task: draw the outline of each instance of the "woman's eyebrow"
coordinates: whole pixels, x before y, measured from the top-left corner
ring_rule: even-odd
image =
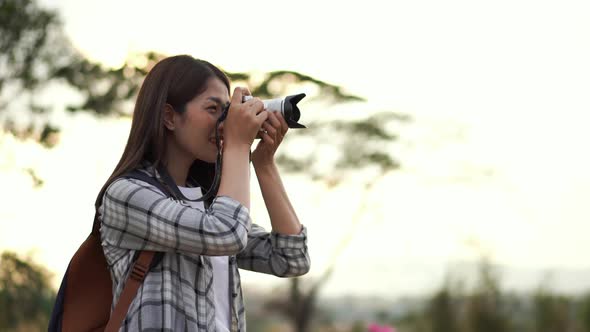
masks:
[[[214,102],[215,102],[220,105],[224,105],[229,103],[229,101],[223,102],[220,98],[216,97],[209,97],[206,99]]]

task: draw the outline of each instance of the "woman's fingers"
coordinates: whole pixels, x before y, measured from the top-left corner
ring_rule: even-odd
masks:
[[[232,105],[230,106],[236,113],[232,122],[235,130],[247,132],[255,128],[251,126],[255,126],[258,131],[254,136],[264,139],[262,140],[273,145],[279,145],[289,128],[289,127],[282,114],[272,111],[266,111],[263,102],[258,98],[253,98],[249,97],[247,101],[242,102],[244,96],[250,95],[250,91],[246,88],[237,87],[234,91],[232,98]]]
[[[263,132],[261,132],[261,137],[264,142],[270,145],[274,144],[274,140],[270,133],[265,131]]]
[[[247,107],[248,110],[253,111],[257,114],[261,113],[264,109],[264,105],[262,101],[260,99],[256,98],[253,98],[243,103],[244,106]]]
[[[258,126],[261,127],[264,122],[268,119],[269,114],[270,113],[266,111],[262,111],[258,113],[255,116],[257,120]]]
[[[269,117],[267,122],[268,122],[275,128],[280,131],[281,127],[281,124],[278,118],[281,117],[275,112],[270,112]]]
[[[235,105],[236,104],[241,104],[244,95],[250,95],[250,93],[248,89],[243,87],[237,87],[234,89],[234,93],[232,94],[231,103]]]
[[[246,88],[236,87],[231,99],[231,103],[224,126],[224,137],[227,142],[237,142],[251,144],[253,140],[258,134],[257,132],[268,117],[268,112],[264,112],[264,104],[259,98],[252,98],[242,103],[243,96],[250,95],[250,91]]]
[[[271,135],[271,137],[274,137],[277,133],[278,132],[277,128],[270,123],[267,121],[263,123],[262,128],[264,131],[265,132]],[[269,115],[269,119],[271,119],[273,115]]]

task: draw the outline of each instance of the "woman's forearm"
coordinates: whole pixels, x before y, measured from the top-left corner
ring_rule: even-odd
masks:
[[[302,227],[292,206],[284,187],[279,173],[275,163],[254,168],[255,170],[263,197],[271,222],[272,227],[274,231],[282,234],[291,235],[299,234]]]
[[[238,201],[248,209],[250,209],[250,192],[249,159],[250,151],[248,146],[242,146],[224,147],[222,169],[222,174],[219,189],[217,195],[220,196],[228,196]]]

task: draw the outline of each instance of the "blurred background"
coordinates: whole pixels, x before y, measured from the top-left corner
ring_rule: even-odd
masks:
[[[210,61],[231,76],[233,86],[248,86],[255,96],[270,98],[305,92],[308,96],[299,104],[306,129],[291,130],[277,157],[288,193],[301,221],[308,227],[312,270],[299,279],[283,279],[242,272],[249,331],[418,331],[431,332],[563,331],[590,332],[590,222],[590,156],[588,152],[590,113],[590,4],[586,1],[307,1],[180,1],[0,0],[0,293],[0,331],[45,331],[56,290],[72,255],[91,230],[95,196],[116,165],[126,143],[136,93],[146,73],[161,58],[182,53]],[[271,227],[254,177],[252,215],[256,223]]]

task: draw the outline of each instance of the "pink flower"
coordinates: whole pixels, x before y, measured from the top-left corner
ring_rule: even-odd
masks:
[[[396,330],[394,327],[386,325],[379,325],[375,323],[372,323],[368,325],[368,332],[396,332]]]

